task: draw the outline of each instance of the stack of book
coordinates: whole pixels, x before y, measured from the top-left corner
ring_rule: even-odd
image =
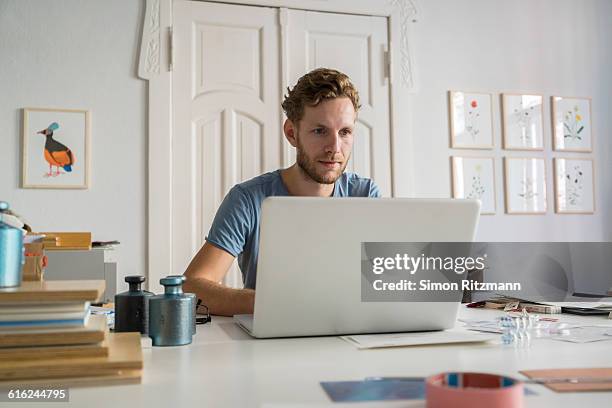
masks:
[[[44,235],[43,241],[45,250],[90,250],[92,247],[92,243],[91,232],[41,232],[40,235]]]
[[[24,282],[21,287],[0,289],[0,387],[25,384],[32,385],[39,384],[69,386],[140,382],[142,369],[141,339],[139,333],[109,333],[105,316],[90,314],[90,302],[97,302],[104,291],[104,281],[38,281]]]

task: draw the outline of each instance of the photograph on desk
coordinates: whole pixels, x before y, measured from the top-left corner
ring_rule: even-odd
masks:
[[[591,408],[612,406],[612,0],[49,0],[0,0],[0,403],[42,401],[43,389],[66,391],[58,406],[100,408],[153,406],[178,408],[465,407]]]

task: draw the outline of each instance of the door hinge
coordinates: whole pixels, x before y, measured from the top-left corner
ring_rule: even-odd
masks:
[[[168,37],[168,71],[171,72],[173,71],[174,54],[173,33],[173,28],[169,26],[167,31]]]
[[[279,15],[279,25],[282,27],[286,26],[288,21],[288,9],[286,8],[281,8],[280,7],[278,17]]]
[[[392,59],[391,50],[386,47],[385,46],[384,55],[384,74],[385,78],[391,79],[391,75]]]

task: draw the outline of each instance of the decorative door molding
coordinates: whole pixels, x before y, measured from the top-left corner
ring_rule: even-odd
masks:
[[[154,76],[158,75],[160,71],[161,26],[160,25],[160,0],[147,0],[141,40],[141,48],[138,72],[139,77],[143,79],[149,80]]]
[[[146,0],[146,7],[142,29],[138,73],[139,77],[149,81],[148,94],[148,247],[147,273],[149,290],[160,291],[159,278],[171,274],[179,274],[183,272],[172,270],[172,224],[172,71],[171,41],[173,3],[188,0]],[[419,15],[416,0],[351,0],[208,0],[216,2],[329,12],[381,16],[389,18],[389,81],[391,93],[390,109],[391,115],[391,143],[393,176],[392,185],[392,196],[411,196],[413,183],[412,150],[409,107],[411,102],[410,96],[417,90],[417,78],[411,44],[411,28]],[[279,26],[284,31],[282,10]]]

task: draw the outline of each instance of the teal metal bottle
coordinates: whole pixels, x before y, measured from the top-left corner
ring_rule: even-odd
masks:
[[[160,283],[164,286],[165,293],[160,295],[153,296],[149,298],[149,337],[151,337],[153,346],[176,346],[190,344],[194,333],[196,296],[191,293],[183,293],[182,287],[185,277],[181,275],[173,275],[160,279]]]
[[[20,286],[22,279],[22,269],[24,261],[23,230],[19,229],[0,222],[0,287],[13,287]],[[0,200],[0,213],[9,210],[9,205],[5,202]]]

